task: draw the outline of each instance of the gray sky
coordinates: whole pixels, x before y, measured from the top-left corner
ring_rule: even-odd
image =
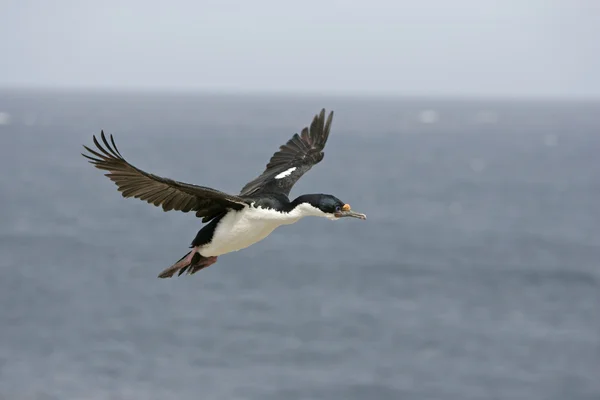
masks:
[[[138,0],[0,0],[0,86],[32,86],[200,89],[236,91],[296,91],[326,93],[382,93],[406,95],[442,95],[600,97],[600,0],[318,0],[284,1],[266,0],[142,1]]]

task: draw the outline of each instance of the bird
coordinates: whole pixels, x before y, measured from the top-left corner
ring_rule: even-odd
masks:
[[[88,154],[80,153],[99,170],[109,171],[105,175],[116,184],[118,190],[124,198],[136,198],[168,211],[194,212],[204,225],[197,233],[186,254],[171,266],[159,273],[158,278],[170,278],[174,276],[191,275],[217,262],[217,258],[225,254],[244,249],[263,240],[279,227],[292,224],[305,217],[312,216],[336,220],[347,217],[365,220],[367,215],[353,211],[349,204],[330,194],[318,193],[304,194],[290,200],[289,194],[295,183],[307,172],[324,158],[324,149],[331,130],[333,111],[325,118],[325,108],[315,114],[310,125],[303,128],[300,134],[296,133],[272,155],[263,172],[245,185],[236,196],[213,188],[186,183],[149,173],[134,166],[124,159],[111,133],[109,142],[102,129],[100,136],[102,143],[93,134],[93,141],[98,150],[83,145]]]

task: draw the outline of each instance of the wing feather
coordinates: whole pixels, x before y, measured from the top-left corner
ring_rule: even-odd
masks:
[[[203,221],[212,219],[216,215],[230,209],[241,209],[248,204],[244,199],[211,188],[189,184],[151,174],[135,167],[126,161],[116,146],[113,136],[110,134],[110,145],[103,131],[100,136],[104,147],[93,135],[93,141],[98,150],[93,150],[87,146],[83,146],[91,155],[83,154],[96,168],[107,171],[105,175],[116,184],[123,197],[130,198],[137,198],[155,206],[162,206],[164,211],[175,210],[185,212],[196,211],[196,217],[203,217]]]
[[[333,115],[331,111],[325,120],[325,108],[320,113],[314,117],[309,127],[303,128],[300,134],[296,133],[272,156],[261,175],[246,184],[240,192],[241,196],[255,195],[261,192],[274,192],[288,195],[292,187],[303,175],[322,160],[324,156],[323,150],[329,136]],[[276,175],[295,167],[292,172],[283,178],[276,179]]]

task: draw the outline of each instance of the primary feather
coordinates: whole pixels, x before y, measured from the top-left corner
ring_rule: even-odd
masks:
[[[230,209],[241,210],[248,202],[240,197],[231,195],[211,188],[181,182],[151,174],[137,168],[125,160],[119,151],[111,134],[109,144],[102,130],[101,137],[104,147],[99,142],[94,135],[93,140],[100,153],[91,149],[84,145],[85,149],[94,156],[83,154],[96,168],[109,171],[106,176],[116,184],[123,197],[128,198],[138,198],[156,206],[161,206],[164,211],[176,210],[184,212],[195,211],[197,217],[211,218]]]
[[[261,193],[280,193],[288,196],[292,187],[303,175],[322,160],[324,156],[323,150],[326,144],[330,132],[333,115],[331,111],[325,120],[325,109],[321,109],[321,113],[315,116],[310,126],[303,129],[300,135],[297,133],[285,144],[271,157],[263,173],[253,180],[247,183],[240,192],[241,197]]]

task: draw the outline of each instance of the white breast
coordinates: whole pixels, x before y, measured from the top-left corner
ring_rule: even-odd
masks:
[[[216,256],[243,249],[264,239],[275,229],[280,226],[294,223],[304,216],[300,213],[283,213],[269,209],[257,208],[250,206],[236,212],[230,212],[224,216],[218,224],[216,228],[211,242],[204,245],[199,248],[199,252],[205,257]]]

